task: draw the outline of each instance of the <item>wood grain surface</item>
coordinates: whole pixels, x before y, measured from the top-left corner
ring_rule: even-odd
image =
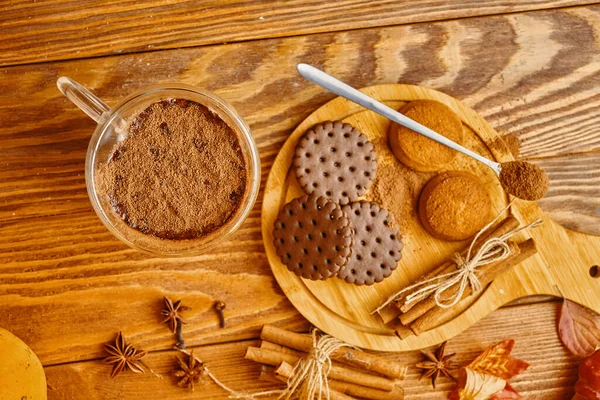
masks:
[[[591,153],[567,155],[560,157],[553,157],[529,160],[546,170],[552,177],[552,185],[547,196],[539,201],[542,208],[550,213],[553,219],[561,224],[574,230],[588,232],[600,236],[600,153],[596,151]]]
[[[331,1],[311,0],[265,1],[255,0],[166,1],[155,0],[139,2],[110,0],[90,1],[67,0],[63,1],[50,0],[36,1],[19,0],[0,4],[0,26],[4,31],[0,39],[0,66],[136,52],[278,37],[449,19],[589,4],[594,3],[589,0],[488,0],[484,2],[472,0],[388,0],[384,1],[338,0]]]
[[[138,398],[133,390],[141,391],[149,378],[109,381],[104,374],[106,367],[91,360],[102,356],[101,346],[120,329],[151,352],[153,359],[174,344],[171,334],[159,323],[160,299],[164,294],[191,305],[186,333],[191,345],[205,345],[202,357],[215,362],[215,370],[232,374],[226,382],[249,388],[257,387],[240,356],[243,345],[230,344],[220,347],[214,344],[257,337],[259,327],[266,322],[297,330],[309,328],[278,288],[269,270],[260,235],[261,196],[247,222],[236,235],[204,256],[179,260],[151,258],[129,249],[114,239],[95,217],[85,193],[84,170],[85,151],[95,124],[63,97],[55,87],[56,78],[66,74],[92,89],[109,104],[152,83],[179,81],[213,90],[232,103],[251,126],[261,152],[264,179],[278,151],[296,125],[333,96],[306,82],[293,69],[298,61],[314,64],[358,87],[397,82],[427,86],[448,93],[476,109],[501,133],[514,133],[523,140],[522,156],[545,164],[556,187],[540,204],[562,224],[590,231],[597,229],[600,212],[598,189],[600,134],[597,109],[600,103],[600,7],[595,6],[533,12],[256,41],[206,47],[147,52],[156,49],[236,40],[231,37],[216,39],[203,31],[188,43],[184,26],[150,37],[147,25],[134,32],[126,29],[135,13],[126,10],[155,3],[106,3],[87,18],[69,2],[38,2],[42,16],[31,11],[32,3],[1,4],[2,25],[0,58],[7,64],[140,51],[145,53],[0,68],[0,170],[0,325],[27,341],[47,367],[52,399],[78,398],[91,387],[107,398]],[[456,340],[457,349],[469,349],[472,341],[480,344],[480,350],[490,342],[514,335],[518,340],[516,354],[537,365],[537,374],[514,386],[534,399],[568,398],[575,380],[576,360],[568,356],[557,342],[554,329],[555,310],[545,314],[536,304],[499,310]],[[429,399],[433,395],[413,370],[407,384],[407,398]],[[220,330],[210,306],[216,298],[227,302],[228,329]],[[31,41],[25,32],[28,12],[41,28]],[[337,29],[369,26],[368,18],[355,17],[357,26],[341,19]],[[122,12],[103,29],[104,11],[123,6]],[[542,2],[528,3],[541,8],[580,2]],[[181,398],[180,392],[164,389],[157,398]],[[107,40],[102,34],[118,21],[123,24]],[[52,20],[52,13],[66,3],[62,21]],[[205,390],[218,398],[227,397],[210,384]],[[252,25],[245,32],[273,35]],[[278,26],[302,26],[282,19]],[[235,32],[237,21],[220,32]],[[412,11],[406,14],[415,19],[425,11]],[[18,41],[24,50],[9,49]],[[465,15],[447,14],[436,18],[451,18]],[[230,371],[234,358],[241,366]],[[490,331],[480,326],[490,320]],[[194,398],[204,398],[202,390]]]
[[[177,80],[214,90],[232,103],[250,125],[260,148],[264,179],[280,147],[294,127],[319,105],[334,97],[298,77],[293,66],[300,61],[312,63],[359,87],[373,84],[398,81],[436,87],[471,105],[496,128],[523,136],[523,154],[534,154],[538,146],[558,139],[573,119],[597,119],[593,97],[586,97],[587,106],[580,106],[574,99],[599,88],[600,54],[593,35],[600,29],[600,7],[591,7],[416,25],[198,48],[6,68],[0,73],[0,90],[6,94],[19,87],[17,94],[0,98],[0,144],[1,148],[0,173],[0,324],[29,342],[45,365],[99,356],[101,344],[122,328],[135,337],[149,338],[152,350],[165,349],[172,343],[169,334],[156,325],[156,304],[164,294],[191,303],[194,308],[189,327],[193,344],[254,337],[261,323],[278,322],[287,326],[297,320],[297,314],[275,284],[264,255],[259,222],[262,195],[246,223],[236,235],[204,256],[179,260],[152,259],[125,247],[110,235],[94,215],[85,192],[83,169],[87,142],[95,124],[60,95],[54,84],[59,75],[68,75],[91,88],[109,104],[149,83]],[[592,124],[585,133],[591,141],[574,141],[544,152],[545,157],[595,150],[599,131]],[[226,300],[233,318],[227,331],[217,331],[209,305],[219,297]],[[531,144],[529,126],[548,129],[548,138]],[[254,58],[254,62],[231,63],[232,53],[241,59]],[[543,110],[558,109],[550,119]],[[460,53],[460,62],[447,59]],[[74,344],[70,337],[76,333],[79,338]],[[570,156],[577,166],[581,159]]]
[[[503,308],[490,315],[462,334],[448,342],[447,354],[457,352],[455,359],[460,365],[466,365],[488,346],[509,338],[515,339],[516,343],[512,355],[528,362],[532,365],[523,373],[511,380],[511,384],[527,399],[566,399],[572,397],[574,384],[577,379],[577,367],[580,359],[570,355],[558,339],[555,323],[559,310],[560,303],[542,303]],[[162,380],[149,374],[137,375],[127,371],[113,379],[109,379],[110,367],[97,360],[57,365],[45,369],[49,386],[49,400],[85,399],[90,400],[107,400],[142,398],[146,400],[195,399],[228,399],[228,394],[213,383],[198,387],[193,393],[177,387],[175,378],[168,374],[177,366],[174,358],[178,351],[161,351],[152,353],[145,358],[150,366],[157,372],[164,375]],[[212,372],[230,388],[241,391],[253,392],[279,387],[274,385],[256,380],[260,370],[259,365],[243,358],[247,346],[256,346],[258,341],[250,340],[238,342],[198,347],[193,352],[204,361]],[[386,358],[402,363],[408,367],[406,378],[402,383],[406,399],[419,400],[446,399],[449,392],[454,386],[453,382],[444,378],[438,379],[435,392],[431,387],[430,379],[419,380],[420,372],[414,365],[422,359],[418,352],[387,353]],[[134,343],[143,348],[144,339]]]

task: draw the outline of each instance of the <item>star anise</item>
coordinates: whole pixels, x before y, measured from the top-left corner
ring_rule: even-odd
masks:
[[[192,391],[194,390],[194,384],[199,383],[201,380],[203,384],[209,382],[203,378],[209,374],[203,363],[194,356],[192,350],[187,356],[187,362],[178,357],[177,358],[179,369],[174,372],[174,376],[180,379],[177,386],[186,387]]]
[[[433,354],[431,351],[420,351],[427,360],[417,363],[416,367],[425,370],[419,379],[431,377],[433,389],[435,387],[436,379],[441,375],[456,381],[456,378],[450,374],[449,370],[457,367],[459,365],[450,359],[456,354],[444,355],[446,344],[444,341],[440,346]]]
[[[165,318],[161,323],[168,323],[171,330],[173,334],[177,334],[177,330],[179,325],[188,323],[180,314],[181,311],[185,311],[191,308],[181,305],[181,300],[175,301],[177,302],[173,302],[167,297],[163,297],[165,308],[160,312]]]
[[[129,369],[136,373],[145,373],[144,365],[141,360],[146,354],[147,352],[143,350],[139,351],[133,346],[127,343],[122,333],[120,331],[115,340],[114,344],[104,344],[105,350],[109,353],[108,357],[104,358],[104,362],[108,364],[114,364],[111,373],[110,378],[112,379],[125,369]]]

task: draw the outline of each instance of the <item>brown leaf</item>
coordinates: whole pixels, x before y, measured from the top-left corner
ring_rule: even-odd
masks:
[[[584,357],[590,356],[598,347],[600,343],[600,315],[578,304],[565,299],[562,306],[559,319],[558,328],[559,337],[564,345],[568,348],[570,352],[577,356]]]
[[[514,346],[514,340],[510,339],[489,347],[467,367],[478,372],[495,376],[507,380],[527,369],[529,365],[527,362],[511,357],[510,354]]]

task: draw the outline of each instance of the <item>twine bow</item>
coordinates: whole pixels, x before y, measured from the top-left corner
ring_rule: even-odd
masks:
[[[408,292],[412,292],[405,297],[405,304],[410,305],[421,301],[433,295],[436,305],[442,308],[450,308],[454,306],[460,301],[467,286],[471,287],[473,293],[477,293],[483,289],[478,276],[479,267],[503,260],[510,256],[511,250],[507,240],[518,233],[529,228],[538,226],[544,222],[539,218],[528,224],[510,231],[499,237],[486,240],[476,253],[472,257],[473,247],[481,235],[497,222],[501,216],[512,204],[512,202],[504,209],[488,224],[476,234],[469,247],[465,259],[458,253],[454,253],[453,260],[457,266],[455,271],[440,275],[411,285],[392,295],[380,306],[374,312],[379,311]],[[455,293],[445,296],[446,292],[456,284],[459,284],[458,289]]]
[[[326,399],[329,400],[330,396],[329,386],[327,377],[331,368],[332,364],[330,356],[335,351],[343,347],[347,347],[356,348],[345,343],[331,336],[324,334],[318,336],[316,329],[312,331],[313,347],[309,354],[297,363],[288,382],[288,387],[278,398],[287,400],[292,398],[309,399],[317,399],[321,400],[324,393]]]

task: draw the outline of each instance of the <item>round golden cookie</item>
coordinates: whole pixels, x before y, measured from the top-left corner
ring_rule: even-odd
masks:
[[[404,164],[417,171],[437,171],[452,161],[459,154],[455,151],[397,123],[392,123],[389,132],[389,143],[393,153]],[[447,106],[440,102],[432,100],[415,100],[401,107],[399,112],[457,143],[462,144],[464,137],[462,123],[459,117]]]
[[[449,171],[437,175],[427,183],[421,193],[418,206],[418,213],[422,224],[426,231],[436,238],[449,241],[460,241],[470,238],[491,221],[492,202],[487,189],[477,176],[469,173],[458,171]]]

